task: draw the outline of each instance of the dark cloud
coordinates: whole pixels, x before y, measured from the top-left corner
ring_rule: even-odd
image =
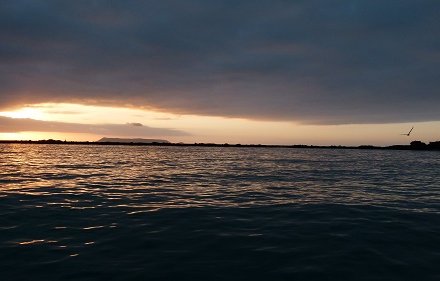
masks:
[[[43,121],[24,118],[12,118],[0,116],[0,133],[32,132],[50,132],[73,133],[86,133],[99,135],[129,137],[141,137],[164,136],[184,136],[189,135],[185,132],[173,129],[155,128],[142,125],[141,126],[130,124],[84,124],[59,122]]]
[[[133,126],[141,127],[144,125],[140,123],[126,123]]]
[[[0,107],[39,102],[59,102],[106,103],[159,108],[179,113],[185,113],[299,121],[306,123],[372,123],[439,120],[440,56],[440,6],[436,0],[428,1],[399,0],[291,1],[276,0],[256,1],[165,0],[161,1],[46,1],[16,0],[0,2]]]

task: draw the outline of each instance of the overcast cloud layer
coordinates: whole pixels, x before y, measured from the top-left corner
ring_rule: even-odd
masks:
[[[440,120],[440,5],[438,1],[379,0],[315,1],[256,1],[172,0],[150,1],[33,1],[0,1],[0,107],[37,102],[89,102],[154,107],[181,113],[287,120],[321,124],[370,123]]]
[[[12,118],[0,116],[0,133],[36,132],[51,132],[74,133],[86,133],[104,136],[139,137],[173,136],[184,136],[189,135],[182,131],[170,129],[156,128],[145,126],[139,123],[115,124],[89,124],[71,123],[35,120],[26,118]]]

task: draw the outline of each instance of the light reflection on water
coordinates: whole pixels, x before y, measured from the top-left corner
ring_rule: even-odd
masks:
[[[423,272],[424,280],[435,280],[440,274],[436,269],[440,259],[440,168],[440,154],[436,152],[404,151],[305,149],[102,146],[40,145],[3,145],[0,150],[0,265],[8,280],[21,280],[32,271],[39,278],[93,280],[110,277],[119,280],[141,280],[145,277],[165,280],[170,278],[189,279],[200,278],[214,280],[253,278],[262,280],[293,277],[305,280],[353,278],[363,271],[365,276],[356,280],[370,280],[381,276],[390,280],[413,280]],[[52,270],[55,264],[63,270]],[[413,271],[403,270],[412,265]],[[375,266],[381,270],[370,270]]]
[[[440,155],[436,153],[422,152],[300,149],[162,147],[94,146],[18,145],[2,145],[1,150],[0,170],[1,196],[26,195],[48,197],[42,202],[37,199],[36,204],[56,205],[67,208],[93,208],[97,204],[101,206],[125,206],[134,210],[147,209],[213,206],[227,206],[244,207],[294,203],[305,204],[333,203],[344,204],[364,204],[379,206],[438,212]]]

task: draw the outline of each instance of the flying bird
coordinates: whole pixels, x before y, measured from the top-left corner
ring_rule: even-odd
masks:
[[[401,135],[410,136],[411,133],[414,128],[415,127],[412,127],[409,132],[405,134],[401,134]]]

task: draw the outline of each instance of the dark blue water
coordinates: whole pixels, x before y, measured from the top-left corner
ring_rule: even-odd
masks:
[[[0,264],[1,280],[440,280],[440,153],[416,151],[382,151],[311,149],[218,148],[30,145],[0,145]]]

